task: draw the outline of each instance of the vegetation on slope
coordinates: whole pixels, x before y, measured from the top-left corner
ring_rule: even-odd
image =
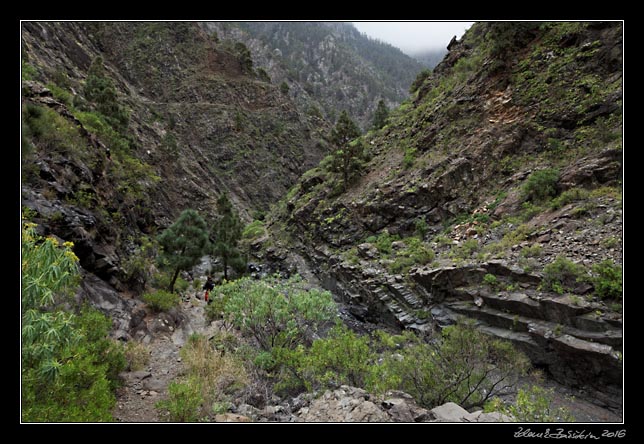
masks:
[[[323,163],[306,174],[277,209],[274,226],[291,227],[295,238],[310,246],[324,243],[330,253],[354,264],[399,272],[425,263],[458,265],[498,258],[515,261],[527,271],[537,271],[555,259],[565,239],[551,227],[561,215],[577,221],[570,240],[580,245],[598,235],[600,243],[614,246],[600,251],[589,263],[587,249],[582,247],[575,258],[591,274],[603,259],[614,267],[621,262],[618,219],[613,216],[621,214],[621,29],[617,23],[498,23],[476,23],[453,48],[433,73],[421,73],[412,87],[412,97],[390,113],[387,125],[354,141],[366,147],[370,161],[360,170],[360,176],[344,193],[334,185],[334,177]],[[368,253],[374,239],[392,235],[387,250],[398,240],[413,237],[421,220],[424,225],[421,238],[436,257],[388,267],[389,258]],[[552,232],[550,244],[544,240],[543,232]]]

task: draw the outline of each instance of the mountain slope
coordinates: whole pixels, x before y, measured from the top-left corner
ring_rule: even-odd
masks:
[[[293,102],[274,86],[259,78],[236,47],[217,44],[194,23],[114,22],[24,22],[22,30],[23,71],[23,206],[32,210],[41,229],[76,243],[76,252],[85,268],[117,285],[121,260],[135,247],[141,234],[150,234],[168,225],[184,208],[195,208],[211,220],[215,212],[216,197],[226,190],[246,221],[254,212],[267,210],[295,181],[302,172],[316,164],[326,150],[319,131],[325,132],[322,120],[300,115]],[[90,67],[99,55],[103,60],[102,74],[94,84],[107,88],[101,97],[91,98],[87,89]],[[105,113],[116,107],[127,123],[117,127]],[[106,157],[106,148],[111,149],[111,158]]]
[[[427,331],[454,322],[460,316],[472,318],[487,332],[513,341],[561,383],[585,387],[596,401],[619,409],[621,388],[621,273],[613,282],[620,291],[607,298],[600,291],[602,266],[620,268],[622,260],[621,169],[622,31],[620,23],[479,23],[472,27],[402,106],[394,112],[387,127],[361,138],[371,160],[346,193],[338,192],[339,177],[322,166],[308,172],[283,202],[271,228],[283,242],[296,241],[319,279],[347,304],[354,316],[372,322]],[[580,277],[585,283],[573,284]]]
[[[363,129],[369,129],[373,120],[373,114],[380,99],[384,99],[389,107],[395,106],[407,97],[409,85],[423,68],[421,64],[390,45],[373,40],[362,34],[352,24],[337,22],[244,22],[233,23],[209,22],[204,24],[205,29],[223,39],[228,38],[243,41],[248,47],[257,66],[263,68],[276,85],[285,82],[289,89],[289,95],[294,98],[303,110],[318,108],[330,121],[335,121],[341,110],[347,110]]]

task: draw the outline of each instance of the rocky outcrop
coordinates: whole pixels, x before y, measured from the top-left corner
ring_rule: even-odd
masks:
[[[90,273],[84,273],[81,285],[76,295],[76,301],[89,303],[112,319],[112,328],[110,335],[117,339],[125,341],[131,340],[135,335],[140,339],[149,333],[145,322],[146,312],[145,304],[141,301],[136,299],[127,299],[113,287],[106,282],[95,275]]]
[[[472,267],[455,267],[434,269],[420,268],[411,274],[412,279],[436,297],[431,311],[434,319],[440,325],[448,325],[456,322],[460,316],[475,320],[484,332],[513,342],[529,356],[535,365],[545,369],[559,382],[569,386],[589,388],[609,395],[599,397],[601,402],[613,407],[619,406],[621,401],[622,365],[621,357],[622,343],[621,314],[599,312],[601,305],[583,300],[576,296],[565,296],[541,291],[537,288],[540,281],[539,277],[504,267],[499,261]],[[517,289],[512,291],[494,290],[481,285],[482,277],[488,273],[514,284],[518,284]]]
[[[302,408],[297,414],[300,419],[305,422],[392,422],[388,414],[373,401],[371,396],[365,391],[361,389],[347,386],[343,386],[338,389],[333,391],[327,391],[319,398],[315,400],[307,407]]]
[[[459,40],[451,41],[448,55],[421,84],[416,95],[382,131],[367,134],[362,140],[371,159],[344,194],[337,191],[337,175],[321,167],[311,172],[290,197],[284,214],[280,216],[323,285],[345,304],[346,312],[360,320],[396,328],[410,328],[428,334],[463,317],[474,320],[482,331],[514,342],[560,383],[586,389],[601,404],[615,407],[620,403],[622,330],[620,301],[600,300],[588,283],[576,285],[564,296],[539,290],[543,268],[561,254],[590,270],[603,259],[622,264],[622,218],[620,180],[623,157],[621,142],[621,25],[574,23],[543,24],[478,23]],[[552,194],[543,201],[527,199],[524,191],[532,175],[546,167],[559,172]],[[428,265],[403,267],[414,260],[397,257],[395,236],[402,242],[413,237],[433,250]],[[487,273],[499,280],[498,288],[482,284]]]
[[[359,388],[347,386],[342,386],[335,390],[328,390],[321,396],[295,413],[297,420],[307,422],[385,422],[408,423],[431,422],[511,422],[512,418],[496,412],[490,413],[485,413],[478,411],[470,413],[456,404],[450,402],[429,410],[418,406],[409,394],[398,391],[389,391],[382,397],[376,397]]]

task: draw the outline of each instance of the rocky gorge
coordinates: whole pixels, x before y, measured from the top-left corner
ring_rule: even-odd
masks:
[[[254,278],[280,271],[283,277],[300,274],[311,287],[330,290],[345,324],[361,333],[412,331],[432,342],[444,328],[469,319],[484,334],[512,342],[561,394],[575,394],[577,420],[619,422],[623,414],[623,299],[622,110],[623,29],[620,22],[477,23],[459,40],[453,39],[441,64],[418,76],[407,99],[403,99],[409,82],[379,71],[366,59],[331,74],[334,57],[350,55],[351,30],[318,23],[310,34],[329,32],[316,46],[304,79],[291,75],[302,44],[286,28],[192,22],[27,22],[22,24],[22,156],[21,201],[23,216],[38,224],[39,233],[72,242],[83,274],[76,302],[88,302],[112,319],[111,337],[122,343],[145,343],[150,362],[140,370],[124,371],[113,413],[115,421],[153,422],[167,420],[155,404],[169,396],[169,385],[187,372],[179,352],[194,332],[210,340],[232,329],[208,318],[198,285],[219,264],[208,257],[187,275],[180,305],[163,313],[152,310],[140,297],[150,285],[155,251],[150,242],[186,208],[196,208],[208,221],[216,220],[216,200],[226,192],[245,223],[260,223],[264,230],[245,245]],[[211,416],[215,422],[507,422],[509,415],[465,409],[453,403],[427,408],[401,390],[374,395],[363,388],[345,384],[297,396],[241,395]],[[333,168],[332,116],[342,109],[365,110],[357,119],[365,131],[357,140],[362,153],[351,181]],[[394,108],[383,128],[368,129],[378,90]],[[601,293],[605,269],[619,270],[619,292]],[[109,107],[99,112],[101,102],[92,96],[91,80],[107,86]],[[268,35],[290,48],[275,52]],[[557,405],[572,405],[560,394]],[[310,112],[318,105],[325,113]]]
[[[274,225],[292,236],[299,243],[299,253],[312,264],[322,284],[346,303],[349,312],[363,320],[424,332],[448,325],[463,317],[474,320],[484,332],[513,341],[556,381],[579,388],[601,405],[619,409],[622,399],[622,305],[592,298],[592,284],[573,284],[567,293],[544,290],[544,267],[560,255],[587,267],[605,260],[622,263],[621,155],[618,118],[621,94],[620,30],[606,23],[549,30],[525,29],[514,34],[524,49],[495,61],[485,53],[485,25],[474,27],[459,41],[453,42],[446,58],[383,130],[363,136],[371,160],[346,194],[336,195],[331,175],[321,167],[307,173],[290,195]],[[527,177],[547,167],[557,167],[557,187],[551,202],[535,202],[525,198]],[[590,95],[581,84],[591,77],[607,87]],[[423,265],[408,259],[418,252],[416,237],[427,251]],[[566,78],[554,75],[559,70],[574,74]],[[501,50],[488,46],[489,54]],[[565,99],[560,94],[568,87]]]

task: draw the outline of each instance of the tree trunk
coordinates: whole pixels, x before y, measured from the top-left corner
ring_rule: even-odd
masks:
[[[174,273],[173,277],[170,283],[169,290],[170,293],[173,293],[174,289],[174,286],[179,274],[180,270],[180,268],[177,268]]]

